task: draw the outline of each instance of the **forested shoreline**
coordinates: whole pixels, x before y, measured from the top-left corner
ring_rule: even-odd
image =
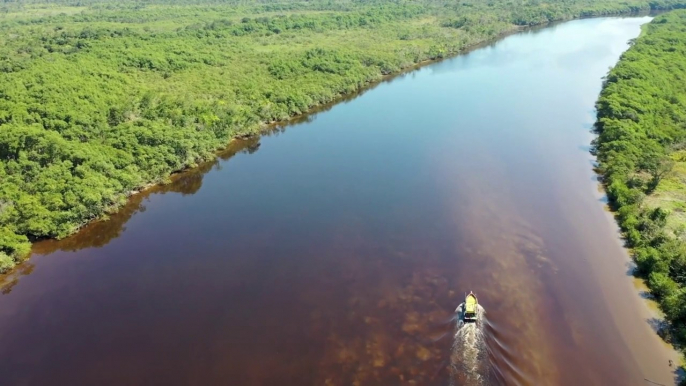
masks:
[[[135,191],[148,184],[166,181],[170,174],[213,157],[216,150],[225,147],[231,139],[260,132],[265,123],[288,119],[420,62],[459,53],[466,48],[527,26],[575,18],[684,8],[686,0],[630,1],[602,0],[516,1],[494,0],[487,2],[457,1],[273,1],[251,2],[234,0],[123,2],[87,0],[42,2],[19,1],[0,4],[0,273],[8,270],[29,253],[31,239],[66,237],[88,222],[116,209]]]
[[[610,201],[637,265],[637,273],[644,278],[671,326],[667,338],[683,346],[686,341],[686,224],[683,219],[686,214],[686,11],[679,10],[658,16],[644,28],[642,33],[607,76],[602,93],[597,103],[598,119],[596,126],[599,135],[593,144]]]

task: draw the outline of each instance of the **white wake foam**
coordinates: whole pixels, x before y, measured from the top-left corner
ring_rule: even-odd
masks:
[[[463,323],[463,308],[464,304],[462,304],[456,309],[457,317],[456,329],[452,346],[451,361],[451,383],[453,386],[464,385],[486,385],[488,374],[488,354],[485,343],[484,332],[485,310],[479,305],[477,309],[477,320],[473,323]]]

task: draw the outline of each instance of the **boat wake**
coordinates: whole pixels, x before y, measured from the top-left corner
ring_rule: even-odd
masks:
[[[476,318],[476,322],[472,323],[464,323],[462,315],[464,304],[461,304],[457,309],[457,321],[450,361],[451,382],[451,386],[468,385],[489,385],[489,359],[483,326],[485,325],[485,311],[481,306],[477,306]]]

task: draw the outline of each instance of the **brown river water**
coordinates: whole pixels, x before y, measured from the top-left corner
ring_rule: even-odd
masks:
[[[0,302],[0,384],[7,385],[618,385],[674,384],[674,375],[666,362],[675,355],[655,334],[653,315],[631,279],[629,260],[598,187],[589,148],[596,99],[605,75],[649,17],[579,20],[507,37],[497,43],[405,74],[259,138],[234,143],[215,162],[176,176],[171,184],[136,195],[122,211],[66,240],[37,243],[32,258],[5,279]],[[454,311],[467,290],[475,291],[486,312],[479,331],[468,339],[456,337]]]

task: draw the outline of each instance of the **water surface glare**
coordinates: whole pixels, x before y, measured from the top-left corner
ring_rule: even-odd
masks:
[[[651,330],[644,307],[626,275],[626,256],[610,216],[604,211],[588,152],[594,104],[606,73],[649,17],[584,19],[511,36],[487,47],[407,73],[272,135],[232,144],[217,162],[178,176],[173,183],[136,196],[121,212],[65,240],[39,243],[31,260],[6,279],[0,302],[0,372],[3,385],[458,385],[479,382],[490,385],[645,385],[644,378],[673,385],[665,348]],[[483,337],[482,362],[458,366],[450,362],[465,355],[454,354],[454,311],[469,289],[476,292],[487,313],[482,332],[468,336],[471,342]],[[470,367],[477,376],[450,370]]]

